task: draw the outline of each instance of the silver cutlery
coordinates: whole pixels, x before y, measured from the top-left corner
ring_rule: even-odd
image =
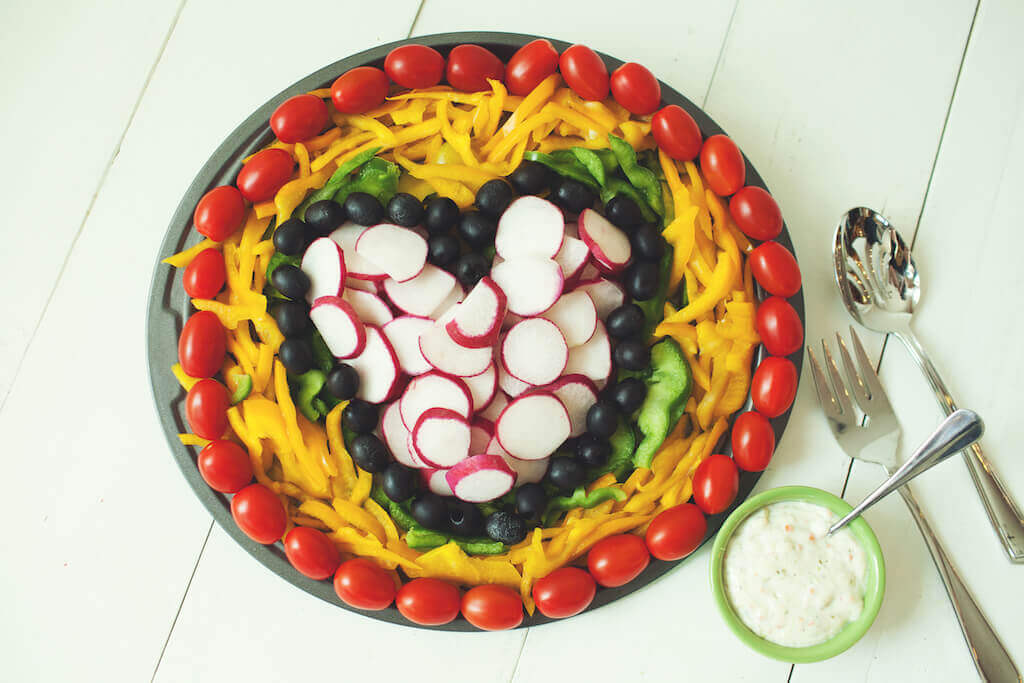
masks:
[[[886,394],[858,337],[851,326],[850,331],[856,362],[855,366],[842,338],[836,335],[845,372],[849,381],[844,381],[826,342],[821,340],[828,379],[810,347],[807,348],[817,394],[829,425],[838,443],[850,457],[881,465],[890,478],[898,468],[897,451],[901,430]],[[984,680],[998,682],[1021,681],[1020,673],[955,568],[914,498],[909,485],[897,487],[923,536],[944,584],[976,668]],[[864,420],[854,408],[854,401],[864,415]]]

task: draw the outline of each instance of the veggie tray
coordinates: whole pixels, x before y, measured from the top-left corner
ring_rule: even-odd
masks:
[[[399,41],[350,56],[303,79],[254,112],[212,155],[183,197],[161,247],[147,315],[150,375],[160,417],[178,466],[212,515],[246,550],[274,572],[319,598],[390,622],[451,630],[494,630],[536,625],[608,603],[662,575],[715,534],[727,514],[747,497],[770,458],[788,420],[801,366],[803,303],[799,270],[778,206],[736,146],[704,112],[635,63],[626,64],[580,45],[505,33],[452,33]]]

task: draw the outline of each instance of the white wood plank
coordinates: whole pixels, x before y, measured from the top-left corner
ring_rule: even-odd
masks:
[[[95,2],[31,2],[16,0],[0,4],[0,90],[3,104],[0,108],[0,134],[8,161],[0,171],[0,184],[4,189],[6,219],[0,225],[0,238],[5,246],[0,255],[0,289],[17,293],[18,305],[5,305],[4,325],[0,329],[0,404],[6,395],[44,305],[53,288],[60,269],[134,107],[179,6],[181,0],[159,0],[143,3],[102,0]]]

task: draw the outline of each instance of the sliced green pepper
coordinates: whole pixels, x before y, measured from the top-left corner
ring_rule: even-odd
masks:
[[[684,412],[686,402],[692,390],[692,373],[679,345],[673,338],[666,337],[651,347],[651,374],[644,380],[647,387],[647,395],[637,414],[637,425],[642,438],[634,455],[634,466],[649,468],[653,457]]]
[[[462,539],[454,537],[450,539],[455,542],[465,553],[472,555],[496,555],[505,552],[506,547],[503,543],[489,539],[483,538]]]
[[[380,158],[374,157],[365,163],[353,179],[341,186],[333,196],[333,200],[341,205],[352,192],[364,192],[377,198],[383,204],[387,204],[397,191],[400,174],[400,168],[395,164]]]
[[[271,283],[271,277],[274,271],[279,267],[286,264],[298,267],[301,263],[301,257],[286,255],[276,251],[271,257],[267,266],[266,273],[266,281],[265,292],[271,300],[290,300],[275,288]]]
[[[636,150],[623,139],[610,134],[608,136],[611,149],[630,184],[634,186],[642,194],[647,205],[659,216],[663,215],[665,211],[660,182],[654,172],[638,163]]]
[[[405,539],[408,546],[413,549],[418,550],[423,550],[435,548],[444,545],[449,541],[448,537],[444,534],[428,530],[418,526],[413,526],[407,531]]]
[[[590,174],[597,181],[599,185],[604,186],[606,181],[606,170],[601,158],[592,150],[578,146],[573,147],[569,150],[575,158]]]
[[[312,421],[318,420],[322,414],[313,406],[313,400],[323,387],[326,381],[326,374],[318,369],[312,369],[301,375],[291,376],[298,389],[295,392],[295,404],[304,417]]]
[[[588,472],[588,480],[592,481],[607,473],[613,473],[619,481],[624,480],[625,475],[632,467],[633,457],[637,442],[635,433],[632,424],[624,419],[620,419],[618,428],[609,439],[612,451],[607,463],[599,468],[594,469]]]
[[[570,158],[558,157],[535,151],[529,151],[524,154],[524,159],[544,164],[560,175],[580,181],[595,190],[599,189],[598,183],[575,157]]]
[[[235,380],[234,390],[231,396],[230,401],[231,405],[236,405],[247,398],[251,392],[253,385],[252,377],[247,374],[235,375]]]
[[[305,199],[295,212],[298,217],[304,218],[305,212],[309,205],[318,201],[331,198],[347,181],[350,174],[356,169],[366,163],[376,155],[380,147],[364,151],[340,165],[327,181],[324,186]]]
[[[634,201],[639,207],[645,220],[650,221],[655,220],[656,215],[647,204],[646,200],[636,188],[620,178],[612,176],[607,178],[604,188],[600,192],[600,197],[603,204],[607,204],[612,198],[618,195],[623,195],[628,197]]]
[[[386,508],[395,523],[403,529],[408,530],[418,526],[408,510],[406,505],[401,503],[397,503],[388,499]]]
[[[330,371],[334,366],[335,360],[333,356],[319,332],[314,330],[311,340],[314,362],[314,366],[326,373]]]

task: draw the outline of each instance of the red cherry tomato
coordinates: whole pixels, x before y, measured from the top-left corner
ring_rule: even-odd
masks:
[[[179,338],[178,351],[179,362],[187,375],[194,378],[211,377],[221,370],[226,352],[226,333],[217,315],[210,311],[199,311],[192,315],[185,323]]]
[[[199,471],[205,482],[214,490],[224,493],[236,493],[249,484],[253,476],[251,464],[248,454],[241,446],[234,442],[217,438],[208,444],[200,452],[197,461]]]
[[[248,486],[234,495],[231,502],[231,509],[233,517],[240,529],[253,540],[262,544],[270,544],[279,540],[284,533],[287,526],[287,516],[284,506],[272,490],[261,484],[256,483]]]
[[[705,513],[710,515],[722,512],[728,508],[734,500],[738,492],[739,482],[738,470],[732,459],[723,454],[712,454],[699,465],[693,476],[693,499],[697,506]]]
[[[454,620],[459,614],[462,597],[459,590],[454,586],[444,581],[432,578],[417,578],[404,584],[398,591],[395,601],[399,612],[413,623],[430,626],[445,624]]]
[[[690,114],[678,105],[669,105],[654,113],[651,122],[651,130],[658,147],[666,153],[671,158],[682,161],[691,161],[699,155],[703,140],[699,127]]]
[[[194,298],[211,299],[219,293],[226,281],[226,269],[223,256],[219,250],[214,248],[202,250],[186,267],[183,276],[183,286],[187,294]]]
[[[762,287],[771,294],[784,297],[791,297],[799,291],[801,286],[801,276],[799,267],[793,254],[780,244],[773,241],[767,241],[757,247],[751,252],[748,260],[753,276]]]
[[[559,54],[550,41],[543,39],[536,39],[521,47],[512,57],[509,61],[506,70],[506,81],[509,92],[513,95],[524,96],[530,92],[546,78],[558,71],[559,59]]]
[[[795,399],[798,377],[795,366],[789,359],[771,356],[764,359],[757,368],[754,373],[751,385],[751,398],[755,409],[767,417],[772,418],[777,417],[787,411]]]
[[[220,186],[212,189],[205,194],[197,204],[193,217],[193,221],[197,231],[214,241],[223,241],[240,228],[245,216],[245,201],[239,189],[233,186]]]
[[[390,80],[403,87],[412,89],[433,87],[439,84],[444,74],[445,61],[442,55],[436,50],[428,46],[417,44],[410,44],[394,48],[387,56],[384,63],[384,69]]]
[[[309,527],[297,526],[285,535],[284,544],[286,555],[293,566],[303,575],[315,580],[323,580],[333,576],[340,563],[340,554],[334,543],[321,531]]]
[[[700,152],[700,166],[709,187],[716,194],[723,197],[736,193],[743,185],[745,178],[745,163],[739,149],[729,137],[720,134],[712,136],[705,140]]]
[[[230,405],[230,398],[224,385],[213,379],[202,379],[192,386],[186,397],[185,406],[186,418],[192,432],[204,439],[212,440],[221,438],[227,429],[228,423],[226,412]]]
[[[536,581],[533,590],[533,598],[539,611],[549,618],[567,618],[580,613],[590,605],[596,593],[596,584],[594,579],[587,571],[574,567],[563,567]]]
[[[597,583],[606,587],[617,587],[628,583],[638,576],[649,565],[650,555],[643,538],[632,534],[620,534],[607,537],[595,544],[588,554],[588,568]]]
[[[769,353],[776,356],[786,356],[796,352],[801,348],[803,340],[803,328],[802,323],[795,309],[784,299],[773,295],[759,304],[756,311],[755,324],[758,334]]]
[[[523,619],[523,608],[521,598],[517,592],[505,586],[488,584],[475,586],[465,593],[462,599],[461,609],[464,617],[473,625],[483,630],[491,631],[512,629],[520,625]]]
[[[382,104],[387,96],[389,86],[388,75],[380,69],[368,66],[362,66],[351,69],[337,78],[332,85],[331,90],[332,101],[336,110],[343,113],[354,114],[364,113]]]
[[[366,610],[381,610],[387,608],[394,600],[397,590],[391,575],[378,565],[365,558],[354,558],[341,564],[336,571],[333,582],[336,593],[341,600],[350,606]]]
[[[607,98],[609,91],[609,79],[607,69],[602,59],[593,50],[586,46],[577,44],[566,49],[562,54],[559,61],[560,71],[567,85],[584,100],[599,101]]]
[[[731,199],[729,205],[731,215],[742,232],[753,239],[762,240],[772,240],[780,234],[783,226],[783,220],[779,206],[770,193],[762,188],[754,186],[748,186],[740,188]]]
[[[286,151],[279,148],[268,148],[257,153],[245,163],[238,175],[236,183],[243,196],[248,200],[255,203],[273,199],[278,190],[290,179],[294,165],[293,157]]]
[[[769,464],[775,448],[775,435],[769,420],[763,415],[755,411],[748,411],[738,416],[733,424],[731,438],[734,463],[741,469],[745,471],[759,472],[764,470]]]
[[[651,555],[660,560],[672,561],[680,559],[690,554],[699,546],[705,535],[707,528],[705,516],[696,505],[686,503],[664,510],[651,521],[645,536],[646,543]]]
[[[292,97],[285,101],[276,108],[270,119],[270,126],[280,141],[287,143],[301,142],[318,135],[327,123],[329,119],[329,111],[327,105],[321,98],[311,94],[301,94]]]
[[[654,113],[660,104],[661,98],[660,84],[650,70],[636,62],[628,62],[617,68],[610,76],[610,89],[616,101],[626,109],[636,115],[645,115]]]
[[[468,92],[476,92],[490,89],[487,79],[503,80],[505,67],[499,58],[488,50],[480,46],[472,44],[461,44],[452,49],[448,56],[446,75],[448,83],[457,90]]]

